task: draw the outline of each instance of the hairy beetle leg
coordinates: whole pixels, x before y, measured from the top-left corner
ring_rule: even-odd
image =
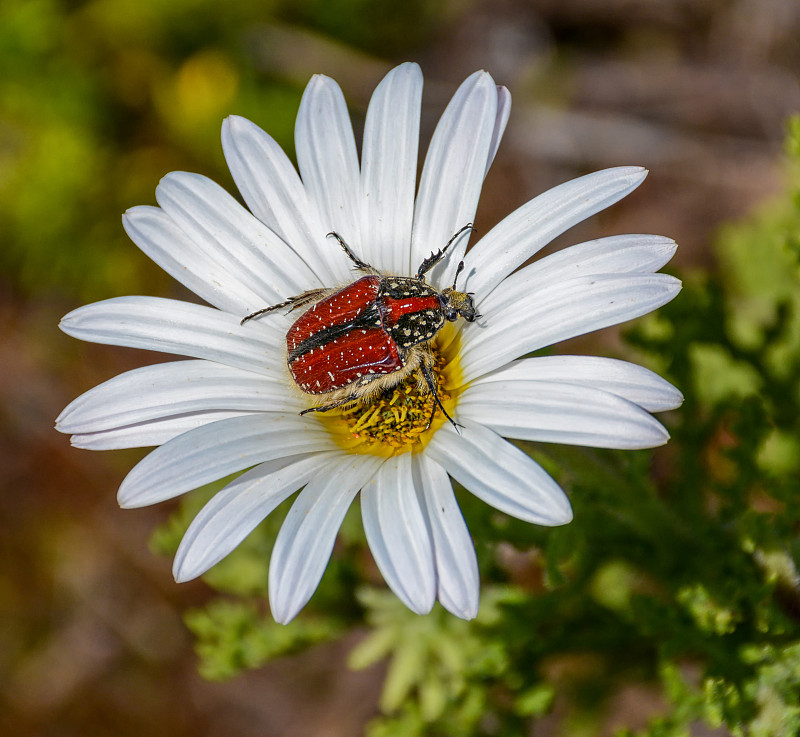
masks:
[[[450,239],[444,247],[436,252],[431,253],[431,255],[423,260],[416,274],[417,279],[424,279],[424,275],[440,261],[444,256],[449,247],[456,241],[461,234],[468,230],[475,231],[471,222],[458,230]]]
[[[358,395],[352,395],[341,400],[321,406],[311,407],[301,411],[299,414],[302,416],[310,413],[325,412],[347,404],[355,402],[359,400]]]
[[[428,427],[432,423],[435,413],[437,404],[438,407],[453,426],[456,432],[460,434],[459,428],[463,426],[453,420],[444,407],[439,398],[435,380],[430,371],[430,368],[424,360],[420,363],[420,369],[428,387],[429,391],[433,396],[435,401],[434,407],[428,422]]]
[[[289,306],[289,312],[299,308],[325,294],[330,290],[324,289],[316,289],[307,291],[299,295],[290,298],[281,303],[263,308],[246,316],[240,321],[240,325],[244,325],[247,321],[261,316],[267,313]]]
[[[375,273],[376,270],[371,266],[357,257],[339,234],[335,232],[329,232],[325,237],[334,237],[354,264],[356,269],[370,273]]]

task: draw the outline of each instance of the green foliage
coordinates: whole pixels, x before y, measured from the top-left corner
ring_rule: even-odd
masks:
[[[800,627],[798,471],[800,467],[800,292],[797,243],[800,230],[800,122],[791,124],[792,188],[787,197],[745,221],[724,227],[717,243],[722,276],[690,274],[680,297],[628,333],[628,344],[684,391],[685,405],[664,418],[674,438],[658,452],[622,452],[520,443],[571,491],[575,522],[562,528],[543,529],[505,517],[464,492],[458,497],[478,549],[484,598],[476,621],[462,622],[438,608],[426,618],[412,614],[386,590],[363,589],[354,603],[349,592],[373,574],[354,510],[322,584],[307,610],[288,629],[275,625],[260,609],[269,551],[282,515],[272,516],[230,560],[227,572],[208,575],[214,586],[243,596],[244,602],[216,601],[189,616],[207,676],[220,678],[366,624],[367,633],[351,654],[350,667],[362,668],[382,660],[388,664],[380,702],[381,714],[368,727],[370,737],[530,734],[532,720],[557,717],[554,733],[575,736],[607,733],[611,716],[618,725],[619,696],[633,686],[659,691],[662,704],[644,728],[617,732],[628,737],[688,737],[699,722],[737,736],[780,737],[800,732]]]
[[[421,44],[434,30],[446,4],[443,0],[408,0],[402,4],[389,0],[341,0],[334,2],[327,0],[297,0],[290,8],[290,18],[358,47],[383,56],[391,56],[402,52],[404,48],[413,48]]]
[[[175,284],[131,245],[120,224],[121,213],[135,205],[154,204],[154,187],[161,177],[173,170],[198,171],[233,189],[220,148],[220,122],[231,113],[249,117],[268,130],[285,150],[292,152],[294,121],[306,77],[303,56],[316,56],[342,39],[361,49],[404,55],[442,21],[443,4],[417,0],[415,5],[359,0],[268,0],[256,3],[245,0],[171,0],[99,0],[77,3],[60,0],[7,0],[0,4],[0,136],[0,276],[4,285],[24,296],[62,295],[75,302],[133,293],[167,293]],[[299,53],[286,21],[333,34],[331,38],[304,37],[304,51]]]
[[[261,611],[256,603],[218,599],[204,608],[186,613],[185,622],[196,638],[196,650],[201,659],[199,670],[204,677],[213,680],[226,680],[244,669],[256,667],[271,659],[292,653],[330,639],[342,632],[335,624],[325,619],[308,617],[297,619],[288,625],[279,625]]]
[[[476,724],[486,717],[490,704],[488,685],[506,670],[507,664],[503,643],[483,636],[482,626],[499,621],[501,615],[498,605],[519,598],[519,592],[491,587],[483,591],[480,615],[472,623],[454,618],[439,607],[428,617],[420,617],[412,613],[392,593],[363,588],[358,596],[367,613],[366,619],[373,631],[351,652],[350,667],[363,668],[385,658],[390,660],[380,704],[382,711],[387,714],[402,712],[399,725],[379,719],[368,732],[372,736],[425,734],[425,725],[440,722],[450,735],[473,735]],[[525,703],[528,709],[536,707],[535,699],[529,696]]]

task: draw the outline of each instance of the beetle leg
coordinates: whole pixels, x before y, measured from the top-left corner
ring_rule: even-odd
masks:
[[[290,298],[281,303],[263,308],[244,317],[240,322],[241,325],[250,320],[272,311],[280,309],[284,307],[290,306],[289,312],[299,308],[313,301],[330,291],[327,289],[316,289],[307,291],[299,295]]]
[[[448,249],[458,238],[461,234],[468,230],[475,230],[471,222],[458,230],[450,239],[444,247],[436,252],[432,252],[430,256],[424,259],[419,268],[416,277],[418,279],[423,280],[425,274],[443,258]]]
[[[458,433],[460,434],[459,428],[462,427],[459,423],[455,422],[446,411],[439,398],[434,378],[430,372],[430,368],[425,360],[420,361],[420,369],[428,387],[430,393],[433,395],[435,402],[434,408],[428,423],[428,427],[432,423],[437,404],[444,415],[450,422]]]
[[[335,402],[324,405],[312,407],[303,410],[298,414],[303,415],[314,412],[325,412],[338,407],[358,400],[360,398],[356,395],[351,395]]]
[[[376,273],[376,270],[370,265],[362,261],[357,257],[338,233],[334,232],[329,232],[326,237],[334,236],[347,255],[353,262],[357,270],[364,271],[371,273]]]

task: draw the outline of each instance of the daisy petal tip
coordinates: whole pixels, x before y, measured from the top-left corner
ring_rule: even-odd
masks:
[[[60,433],[68,435],[73,435],[78,430],[70,424],[69,417],[65,417],[66,409],[65,412],[57,418],[54,424],[54,430]],[[79,445],[71,442],[72,447],[80,447]]]
[[[159,182],[156,188],[156,197],[158,201],[158,196],[164,194],[165,190],[170,191],[177,188],[184,189],[204,179],[202,175],[196,173],[183,171],[173,171],[164,175]]]
[[[191,543],[197,540],[196,535],[191,538],[187,535],[182,541],[174,558],[172,570],[173,576],[176,583],[185,583],[198,578],[205,573],[219,561],[219,557],[209,557],[209,549],[201,549]]]
[[[221,126],[223,139],[229,136],[233,137],[244,134],[252,130],[258,129],[258,126],[247,118],[233,114],[226,117],[223,121]]]
[[[659,239],[660,248],[662,249],[665,255],[668,255],[668,260],[672,258],[677,250],[678,246],[677,242],[673,239],[665,236],[660,236]]]
[[[229,115],[222,121],[221,130],[221,140],[223,151],[226,157],[235,155],[239,147],[239,139],[246,137],[250,129],[256,126],[247,119],[236,115]]]
[[[121,497],[119,494],[117,498],[118,506],[122,509],[134,509],[139,506],[135,504],[128,499]]]
[[[656,420],[654,420],[654,425],[652,434],[648,437],[643,439],[642,444],[638,447],[643,448],[653,448],[662,446],[668,443],[670,439],[669,433],[664,426]]]
[[[474,610],[456,610],[452,608],[447,609],[452,614],[460,619],[465,621],[469,621],[474,620],[477,616],[478,612],[477,608]]]
[[[473,620],[477,617],[479,609],[477,605],[473,608],[459,610],[451,609],[449,611],[456,616],[461,619],[465,621],[469,621]]]
[[[544,526],[553,527],[557,527],[564,526],[571,523],[573,521],[574,515],[571,506],[568,506],[562,509],[552,510]]]
[[[455,616],[465,621],[469,621],[476,618],[479,610],[479,601],[478,597],[472,597],[468,600],[463,600],[457,601],[449,597],[442,597],[440,594],[440,603],[446,610]]]
[[[272,568],[270,568],[268,583],[268,597],[270,610],[274,620],[279,624],[286,625],[296,617],[308,602],[310,595],[299,594],[292,582],[284,580],[284,577],[274,575]]]
[[[329,87],[334,87],[338,88],[338,84],[335,80],[328,76],[323,74],[314,74],[310,79],[306,88],[306,92],[318,91],[322,88]]]
[[[482,69],[474,72],[462,83],[460,88],[465,91],[471,87],[473,91],[478,88],[482,88],[496,90],[497,86],[489,72]]]
[[[232,114],[224,118],[222,122],[221,127],[223,131],[229,129],[238,125],[241,121],[245,120],[240,116]]]
[[[194,575],[187,570],[185,566],[178,562],[178,558],[176,558],[172,571],[175,582],[179,584],[188,582],[196,578],[201,574]]]
[[[129,487],[123,482],[118,491],[117,496],[118,505],[123,509],[133,509],[148,506],[150,502],[142,499],[142,495],[140,491]]]
[[[409,61],[400,64],[391,71],[390,74],[401,74],[415,78],[422,78],[422,72],[418,62]]]
[[[479,70],[476,74],[480,76],[478,80],[480,84],[493,88],[496,92],[497,86],[491,74],[486,70]]]
[[[435,603],[435,595],[421,597],[414,601],[404,601],[407,607],[416,614],[423,616],[429,614],[432,610]]]
[[[69,329],[74,320],[73,317],[76,311],[72,311],[66,315],[61,318],[58,325],[59,329],[63,332],[70,334]]]
[[[669,287],[669,292],[671,295],[670,299],[675,297],[682,289],[683,285],[681,280],[674,276],[664,274],[668,278],[665,280]]]
[[[56,419],[53,426],[55,430],[61,433],[68,434],[72,432],[72,431],[69,427],[67,409],[65,409]]]
[[[283,625],[287,625],[296,617],[299,612],[289,613],[291,612],[280,612],[273,608],[272,610],[272,616],[276,623]]]
[[[286,597],[280,595],[270,595],[270,608],[273,618],[278,624],[287,625],[297,616],[305,603],[299,605],[295,602],[287,601],[282,600]]]
[[[644,181],[650,171],[642,166],[633,165],[625,166],[614,167],[597,172],[596,174],[603,178],[607,176],[614,180],[619,181],[623,186],[623,191],[629,193],[636,189]]]
[[[566,494],[563,494],[562,498],[554,500],[554,504],[552,509],[548,510],[546,525],[554,527],[567,525],[573,521],[574,516],[570,501]]]

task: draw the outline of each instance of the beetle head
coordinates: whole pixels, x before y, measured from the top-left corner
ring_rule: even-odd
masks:
[[[479,317],[476,313],[472,297],[470,294],[457,291],[453,288],[446,288],[441,292],[440,297],[443,313],[448,322],[457,320],[459,316],[463,317],[467,322],[472,322]]]
[[[456,282],[465,265],[463,260],[458,264],[452,287],[444,289],[440,294],[440,300],[445,318],[449,321],[453,321],[457,320],[459,315],[469,322],[473,322],[482,316],[476,313],[471,293],[460,292],[456,290]]]

